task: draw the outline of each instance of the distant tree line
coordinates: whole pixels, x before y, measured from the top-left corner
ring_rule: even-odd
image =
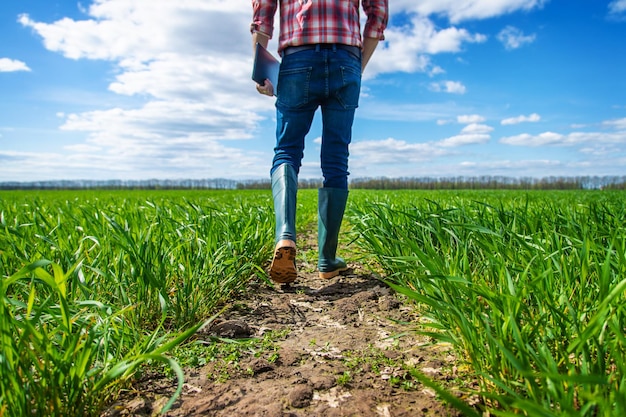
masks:
[[[591,189],[613,189],[622,190],[626,189],[626,176],[582,176],[576,177],[552,176],[540,178],[528,177],[482,176],[460,176],[454,177],[434,178],[436,177],[362,178],[353,179],[350,184],[351,188],[374,189],[453,189],[505,189],[568,190]]]
[[[447,189],[451,190],[470,189],[569,190],[594,189],[626,190],[626,175],[624,176],[580,176],[576,177],[554,176],[540,178],[526,177],[489,176],[427,177],[399,177],[355,178],[350,181],[350,189],[374,189],[389,190],[410,189],[433,190]],[[123,189],[134,189],[157,190],[191,189],[227,190],[241,189],[271,189],[271,183],[269,179],[236,180],[219,178],[218,179],[142,180],[57,180],[22,182],[0,182],[0,190],[32,190],[105,189],[112,190]],[[322,179],[299,179],[299,188],[318,188],[322,186]]]

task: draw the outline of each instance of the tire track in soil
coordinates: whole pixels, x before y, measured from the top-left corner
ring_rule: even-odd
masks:
[[[417,321],[417,313],[403,302],[372,273],[357,264],[348,276],[322,280],[309,264],[307,272],[300,272],[295,284],[273,288],[262,282],[252,282],[246,299],[239,299],[205,333],[225,337],[258,337],[269,331],[288,330],[287,336],[276,343],[279,347],[277,360],[271,362],[265,357],[250,355],[241,359],[238,370],[232,369],[226,382],[217,382],[208,377],[214,370],[215,362],[198,369],[186,369],[184,392],[166,415],[170,417],[195,416],[249,416],[260,417],[343,416],[376,417],[431,416],[461,416],[459,412],[438,400],[433,392],[415,381],[409,390],[390,384],[390,378],[407,381],[406,371],[401,370],[403,362],[415,366],[427,375],[440,381],[451,380],[455,359],[448,345],[432,345],[411,332],[399,338],[391,337],[412,330],[405,323]],[[155,415],[175,390],[175,381],[169,378],[153,376],[135,386],[134,397],[129,396],[110,407],[103,417]],[[345,362],[358,354],[364,358],[357,367],[348,367]],[[349,372],[348,381],[338,382]]]

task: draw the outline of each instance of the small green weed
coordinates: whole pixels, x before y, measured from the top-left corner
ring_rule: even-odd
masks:
[[[344,387],[348,386],[352,380],[352,375],[350,371],[343,371],[345,372],[341,375],[337,377],[337,385]]]

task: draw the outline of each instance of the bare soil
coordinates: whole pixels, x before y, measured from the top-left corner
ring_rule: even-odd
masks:
[[[454,353],[448,345],[436,344],[411,332],[420,317],[415,309],[391,291],[377,276],[360,265],[355,265],[350,274],[326,280],[319,279],[314,267],[306,259],[298,258],[299,276],[295,284],[273,287],[262,281],[253,282],[246,298],[238,300],[209,328],[197,336],[234,338],[261,337],[268,331],[284,332],[285,336],[274,342],[277,351],[252,352],[231,365],[216,360],[198,368],[186,369],[186,381],[183,393],[166,415],[171,417],[192,416],[265,416],[270,417],[331,416],[461,416],[459,412],[443,403],[433,391],[411,378],[406,367],[413,367],[447,387],[452,387],[457,379]],[[104,416],[155,416],[175,389],[175,378],[158,375],[150,375],[137,382],[132,391],[124,393],[116,403],[110,406]],[[224,366],[228,367],[226,380],[216,380],[215,375],[224,372]]]

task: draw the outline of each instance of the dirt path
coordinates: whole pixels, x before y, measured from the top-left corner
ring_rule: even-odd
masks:
[[[262,282],[253,285],[247,299],[237,300],[204,335],[230,337],[259,337],[269,331],[285,333],[275,344],[278,350],[246,355],[228,369],[226,380],[216,382],[214,375],[224,371],[224,362],[212,362],[202,367],[187,370],[184,392],[166,416],[266,416],[270,417],[331,416],[460,416],[457,411],[442,404],[432,391],[411,378],[406,370],[407,365],[415,366],[427,375],[449,384],[453,379],[455,359],[448,346],[431,344],[410,333],[397,339],[393,337],[411,329],[403,323],[416,320],[416,312],[404,304],[376,277],[358,265],[350,275],[321,281],[311,265],[305,265],[296,283],[282,288],[273,288]],[[162,378],[142,381],[133,398],[109,409],[107,416],[121,415],[148,416],[158,410],[173,390],[172,380]]]

